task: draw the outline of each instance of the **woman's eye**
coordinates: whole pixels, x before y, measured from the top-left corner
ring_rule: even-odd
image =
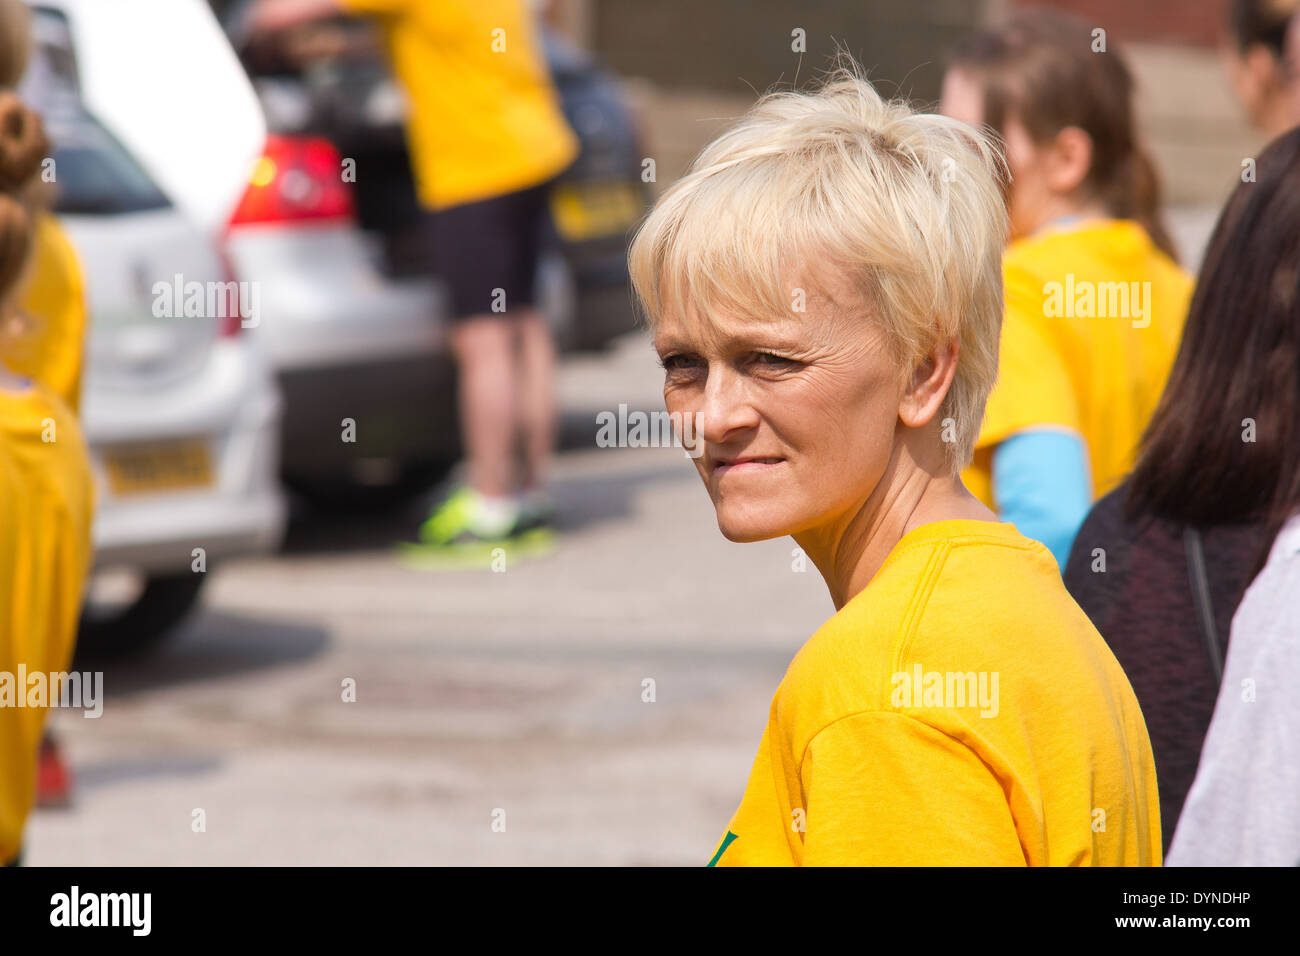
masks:
[[[684,369],[692,367],[692,362],[694,361],[691,357],[680,354],[671,354],[660,358],[659,363],[664,370],[669,371]]]

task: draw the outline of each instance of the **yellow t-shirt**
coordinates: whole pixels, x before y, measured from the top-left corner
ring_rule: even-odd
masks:
[[[17,307],[23,318],[24,331],[21,335],[0,337],[0,361],[13,372],[39,381],[55,391],[66,405],[76,413],[79,404],[86,323],[86,309],[83,278],[77,254],[52,215],[43,214],[37,219],[32,260],[17,297]]]
[[[922,526],[903,536],[871,582],[815,633],[796,656],[777,690],[743,799],[715,853],[712,865],[1154,865],[1161,863],[1160,816],[1154,761],[1144,720],[1127,678],[1099,634],[1065,590],[1051,552],[1004,523],[950,519]]]
[[[479,200],[538,185],[564,170],[578,154],[578,140],[563,118],[527,5],[519,0],[341,0],[348,11],[378,15],[393,69],[409,96],[408,141],[418,198],[432,210]]]
[[[1089,454],[1094,499],[1113,489],[1133,467],[1139,440],[1160,397],[1180,341],[1193,286],[1192,279],[1155,246],[1139,224],[1125,220],[1092,220],[1073,227],[1049,230],[1011,243],[1004,256],[1005,312],[1001,336],[998,379],[988,401],[974,460],[962,475],[966,487],[990,508],[996,508],[991,472],[993,447],[1029,427],[1059,427],[1081,434]]]
[[[35,382],[28,389],[0,389],[0,671],[8,675],[9,694],[26,693],[16,685],[19,665],[29,674],[59,672],[67,669],[73,651],[84,582],[90,564],[93,487],[88,454],[74,414],[52,391]],[[22,829],[33,802],[37,754],[46,712],[43,707],[15,706],[0,686],[0,862],[11,860],[20,848]]]

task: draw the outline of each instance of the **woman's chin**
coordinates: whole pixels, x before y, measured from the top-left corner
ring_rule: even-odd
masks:
[[[750,515],[728,515],[723,511],[717,511],[718,528],[726,539],[736,543],[748,543],[780,537],[789,533],[787,522]]]

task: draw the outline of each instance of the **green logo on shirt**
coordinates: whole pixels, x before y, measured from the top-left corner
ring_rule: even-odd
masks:
[[[707,865],[709,867],[714,867],[719,859],[731,843],[737,839],[737,835],[728,830],[719,848],[714,856]]]

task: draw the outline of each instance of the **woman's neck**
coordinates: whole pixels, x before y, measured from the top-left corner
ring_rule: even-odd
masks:
[[[820,528],[794,535],[795,540],[822,574],[837,611],[868,585],[901,538],[912,530],[937,521],[955,519],[998,521],[997,516],[969,493],[957,476],[936,475],[918,466],[901,447],[895,453],[872,494],[861,506]]]
[[[1058,197],[1048,202],[1035,217],[1032,226],[1024,235],[1032,235],[1053,227],[1054,225],[1101,219],[1113,218],[1109,210],[1099,202],[1081,202],[1065,197]]]

